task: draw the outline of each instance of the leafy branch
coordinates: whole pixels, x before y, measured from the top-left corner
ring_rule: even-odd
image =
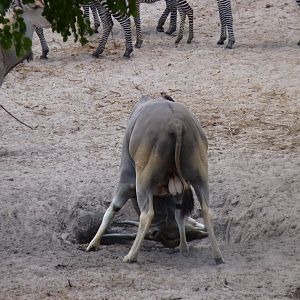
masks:
[[[82,45],[87,42],[86,36],[92,32],[89,25],[83,17],[82,5],[89,4],[90,0],[44,0],[44,9],[43,14],[47,20],[51,23],[53,31],[60,33],[63,38],[63,41],[67,41],[69,37],[73,35],[75,42],[79,41]],[[31,48],[31,40],[24,36],[26,30],[26,26],[22,17],[21,16],[21,11],[15,11],[15,15],[14,22],[11,22],[5,15],[9,8],[11,0],[1,0],[0,7],[0,45],[5,49],[9,49],[14,46],[16,50],[17,55],[21,56]],[[136,10],[136,0],[107,0],[107,4],[113,13],[114,12],[120,11],[125,14],[130,15],[134,15]],[[23,0],[22,2],[25,4],[34,2],[34,0]]]

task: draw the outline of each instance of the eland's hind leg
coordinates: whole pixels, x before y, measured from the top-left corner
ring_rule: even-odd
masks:
[[[147,191],[147,189],[139,188],[137,186],[137,197],[140,210],[141,211],[140,218],[139,226],[136,238],[131,248],[129,253],[124,257],[123,261],[126,262],[135,262],[137,259],[138,252],[141,246],[142,241],[143,241],[145,236],[149,229],[154,215],[153,200],[153,196],[151,192]]]
[[[194,189],[201,206],[205,225],[209,236],[211,240],[213,257],[215,260],[217,264],[224,263],[224,261],[220,250],[215,237],[212,220],[212,215],[209,209],[209,191],[207,182],[201,180],[198,182],[193,182],[192,185]]]

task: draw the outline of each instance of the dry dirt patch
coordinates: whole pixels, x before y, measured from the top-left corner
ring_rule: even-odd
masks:
[[[21,126],[0,110],[0,241],[1,299],[232,299],[286,299],[299,297],[300,259],[300,245],[299,222],[300,211],[299,140],[300,50],[298,46],[300,17],[294,2],[274,3],[267,9],[268,0],[257,0],[239,4],[235,10],[236,48],[231,52],[215,46],[219,32],[216,4],[206,0],[200,3],[190,0],[195,10],[195,41],[187,46],[184,39],[178,47],[174,47],[174,38],[154,31],[156,21],[162,10],[163,3],[143,7],[144,46],[139,50],[135,50],[131,60],[123,60],[123,42],[121,29],[117,24],[104,56],[97,60],[90,56],[98,37],[92,37],[91,43],[83,48],[70,42],[64,44],[56,34],[45,32],[51,49],[48,62],[36,59],[29,64],[25,63],[9,74],[0,92],[1,103],[18,117],[36,128],[33,132]],[[160,91],[166,91],[178,101],[186,104],[201,121],[209,139],[209,154],[211,203],[215,216],[216,230],[226,261],[225,266],[215,266],[211,256],[208,240],[191,243],[191,252],[188,258],[150,242],[145,242],[140,255],[140,263],[132,265],[122,264],[122,258],[129,250],[129,245],[103,246],[99,252],[85,253],[77,245],[65,243],[65,239],[79,216],[88,212],[103,211],[110,202],[117,179],[122,140],[128,116],[135,102],[143,94],[157,96]],[[133,216],[128,205],[119,215],[120,219]],[[36,39],[34,49],[37,57],[40,49]]]

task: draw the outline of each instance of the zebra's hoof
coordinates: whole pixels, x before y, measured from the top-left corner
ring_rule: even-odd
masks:
[[[217,45],[224,45],[224,41],[225,40],[221,39],[217,42]]]
[[[225,262],[223,258],[221,257],[217,258],[214,259],[217,265],[224,264]]]
[[[135,47],[139,49],[140,49],[143,43],[143,41],[138,41],[140,42],[136,42]]]
[[[130,58],[130,54],[134,51],[131,49],[127,49],[124,54],[123,57],[129,59]]]
[[[32,60],[33,60],[33,53],[31,50],[26,57],[26,59],[28,62]]]
[[[96,52],[93,52],[92,55],[93,57],[98,58],[99,58],[100,53]]]
[[[182,38],[177,38],[175,42],[175,44],[179,44],[179,42],[180,42]]]
[[[43,51],[41,57],[40,55],[40,59],[48,59],[47,54],[48,56],[49,50],[45,50],[47,51]]]
[[[297,45],[300,46],[300,39]]]
[[[164,30],[163,26],[157,26],[156,31],[159,32],[164,32]]]
[[[228,49],[232,49],[235,43],[235,41],[230,41],[229,39],[228,43],[225,48]]]
[[[187,44],[190,44],[192,42],[193,38],[193,36],[191,37],[189,37],[187,41]]]
[[[166,32],[166,34],[171,35],[176,31],[176,28],[169,28]]]

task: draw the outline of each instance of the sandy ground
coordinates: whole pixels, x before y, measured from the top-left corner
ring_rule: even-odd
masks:
[[[34,43],[35,61],[20,65],[10,73],[0,91],[1,104],[25,122],[36,128],[31,130],[17,123],[2,110],[0,114],[0,299],[260,299],[300,299],[300,102],[300,49],[297,43],[300,38],[300,14],[293,0],[281,1],[254,0],[233,2],[236,38],[236,49],[227,51],[217,45],[219,30],[216,3],[206,0],[200,1],[190,0],[195,12],[195,39],[190,46],[185,43],[187,36],[177,48],[174,44],[175,37],[155,32],[156,22],[163,8],[163,3],[142,7],[144,42],[142,49],[136,49],[130,60],[123,60],[124,45],[120,26],[116,24],[103,58],[95,59],[90,55],[99,36],[93,36],[89,45],[82,47],[70,41],[64,44],[57,34],[45,31],[51,50],[48,61],[39,61],[40,48],[36,37]],[[138,264],[124,264],[121,259],[129,251],[130,245],[102,246],[98,252],[84,253],[80,245],[66,242],[80,216],[90,212],[103,212],[110,202],[118,176],[122,140],[128,116],[134,104],[143,93],[156,97],[164,90],[180,102],[185,103],[201,121],[209,139],[209,155],[211,206],[214,212],[216,234],[226,261],[226,265],[216,266],[210,255],[209,239],[190,243],[190,255],[185,257],[154,242],[145,242],[140,252]],[[128,205],[117,217],[134,217]]]

